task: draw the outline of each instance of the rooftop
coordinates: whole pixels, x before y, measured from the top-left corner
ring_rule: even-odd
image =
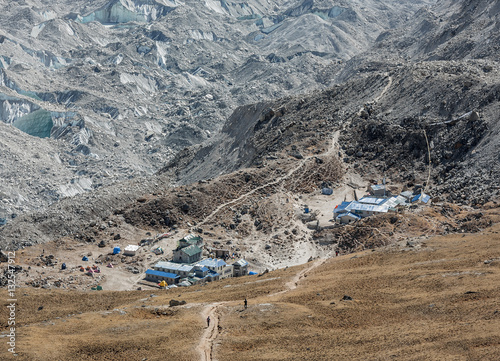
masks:
[[[373,204],[377,205],[381,204],[386,201],[386,198],[368,197],[364,197],[360,199],[359,198],[359,203]]]
[[[348,211],[362,211],[375,212],[386,213],[389,209],[388,205],[384,204],[380,205],[365,204],[357,202],[358,201],[352,201],[345,209]]]
[[[157,276],[174,279],[179,278],[180,278],[179,275],[178,275],[171,273],[159,271],[149,269],[146,271],[146,275],[152,275]]]
[[[189,256],[192,256],[202,252],[202,250],[197,246],[193,244],[187,247],[181,249],[181,251]]]
[[[159,268],[171,270],[189,272],[193,269],[193,266],[188,265],[184,264],[180,264],[166,261],[159,261],[161,262],[157,262],[154,266],[155,268]]]
[[[184,241],[191,244],[196,244],[200,241],[202,240],[201,237],[193,235],[194,234],[190,234],[186,236],[180,241]]]
[[[336,218],[339,219],[343,217],[348,216],[354,218],[358,220],[362,219],[361,218],[360,216],[350,212],[346,212],[348,213],[343,213],[337,216]]]
[[[198,265],[205,266],[209,268],[215,268],[222,267],[227,265],[225,261],[219,259],[215,259],[209,258],[198,262],[197,266]]]
[[[423,193],[416,195],[411,201],[411,202],[415,202],[419,200],[425,203],[426,203],[430,200],[430,196],[424,193]]]
[[[245,260],[243,259],[241,259],[239,260],[235,262],[234,261],[234,265],[239,265],[237,266],[243,267],[248,266],[249,263]]]
[[[352,203],[344,201],[339,205],[336,206],[334,210],[335,213],[339,213],[345,210],[347,206],[348,206]]]

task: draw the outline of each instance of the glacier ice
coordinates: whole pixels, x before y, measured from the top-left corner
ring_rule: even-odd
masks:
[[[153,21],[165,15],[174,10],[178,3],[174,1],[161,1],[163,2],[148,0],[113,0],[101,8],[89,14],[83,16],[78,15],[75,20],[82,23],[87,23],[95,21],[105,24],[117,24],[131,22],[148,22]]]

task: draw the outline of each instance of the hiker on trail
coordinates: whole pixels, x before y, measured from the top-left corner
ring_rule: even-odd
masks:
[[[210,316],[208,316],[207,319],[207,327],[209,327],[210,323]]]
[[[245,297],[244,304],[244,308],[247,309],[247,300]]]
[[[339,254],[339,251],[337,249],[336,251],[336,256],[340,255]]]

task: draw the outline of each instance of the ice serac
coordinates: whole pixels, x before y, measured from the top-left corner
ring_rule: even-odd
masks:
[[[23,117],[31,113],[40,109],[39,106],[33,103],[26,100],[15,97],[10,96],[0,93],[0,120],[8,124],[12,124],[16,119]]]
[[[131,22],[148,22],[156,20],[161,17],[166,15],[173,10],[180,4],[176,1],[160,0],[156,1],[152,0],[112,0],[101,8],[84,16],[78,15],[76,21],[84,23],[95,21],[105,24],[115,24]]]
[[[42,138],[50,137],[51,131],[53,126],[52,117],[50,112],[42,109],[39,109],[22,117],[17,119],[13,122],[13,126],[30,135],[35,136]]]
[[[5,123],[10,124],[22,131],[30,135],[42,138],[50,137],[55,125],[58,128],[72,123],[76,118],[76,114],[72,112],[55,112],[43,109],[38,105],[28,100],[10,96],[0,93],[0,120]]]
[[[240,20],[259,19],[272,7],[272,2],[267,1],[263,0],[259,0],[250,2],[242,1],[211,0],[205,0],[205,6],[209,9],[217,13],[229,15]]]

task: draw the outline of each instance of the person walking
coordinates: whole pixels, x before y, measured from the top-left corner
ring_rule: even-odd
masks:
[[[209,327],[210,323],[210,316],[208,316],[207,319],[207,327]]]
[[[247,300],[245,297],[244,302],[244,308],[247,309]]]

